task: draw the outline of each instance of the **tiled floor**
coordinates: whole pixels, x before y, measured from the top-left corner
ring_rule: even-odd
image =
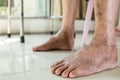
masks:
[[[81,35],[79,34],[77,34],[77,38],[75,40],[75,46],[73,50],[74,51],[57,51],[39,52],[33,52],[31,49],[33,46],[44,43],[52,35],[27,35],[26,38],[26,43],[24,44],[20,44],[18,36],[14,37],[11,39],[7,39],[6,36],[1,36],[0,39],[0,80],[120,80],[120,67],[119,67],[115,69],[103,72],[89,76],[84,77],[80,77],[75,79],[62,78],[54,75],[50,73],[50,68],[49,68],[51,64],[61,59],[66,56],[71,55],[69,54],[73,54],[80,48],[81,42]],[[118,38],[117,37],[117,41],[119,60],[119,65],[120,63],[120,39]],[[89,35],[89,42],[92,36],[92,35],[93,34]]]

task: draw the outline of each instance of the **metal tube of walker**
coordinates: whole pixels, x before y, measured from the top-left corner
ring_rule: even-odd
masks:
[[[86,44],[88,35],[90,26],[91,19],[93,10],[93,0],[89,0],[87,10],[85,21],[83,33],[81,46],[87,45]]]
[[[21,3],[21,9],[20,22],[20,37],[21,43],[24,43],[25,42],[24,31],[24,2],[25,1],[21,0],[20,5]]]
[[[8,37],[11,37],[11,0],[8,0],[8,26],[7,31]]]

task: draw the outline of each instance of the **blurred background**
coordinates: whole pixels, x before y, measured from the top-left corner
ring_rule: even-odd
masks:
[[[62,16],[62,0],[24,0],[24,19],[25,25],[24,23],[25,27],[24,26],[25,30],[25,33],[49,33],[51,32],[51,28],[52,26],[55,32],[59,30],[61,26],[61,21],[62,21],[60,17],[58,16]],[[22,0],[11,0],[11,21],[12,19],[11,25],[11,29],[12,33],[16,33],[15,34],[19,32],[19,24],[20,8],[21,10],[20,5],[20,1]],[[88,1],[84,0],[80,0],[80,5],[78,11],[76,15],[76,21],[75,26],[76,32],[81,32],[83,30],[84,22],[85,17],[87,8]],[[6,34],[7,32],[7,22],[8,6],[8,0],[0,0],[0,34]],[[94,13],[93,11],[92,21],[90,29],[92,32],[94,29]],[[51,25],[51,16],[54,16],[58,18],[52,19],[53,21],[54,19],[54,23]],[[117,19],[117,23],[118,25],[118,21]]]
[[[37,33],[50,33],[52,31],[56,32],[57,31],[60,29],[61,25],[62,18],[61,20],[62,12],[62,0],[24,0],[24,25],[25,33],[27,34],[34,33],[32,34]],[[18,34],[19,32],[19,28],[20,24],[19,17],[21,13],[20,14],[21,5],[20,7],[21,3],[20,5],[21,0],[11,0],[11,30],[13,34]],[[76,21],[75,26],[76,32],[81,32],[83,30],[85,15],[86,15],[86,11],[88,2],[85,0],[81,0],[80,3],[80,5],[78,11],[76,15]],[[8,15],[7,17],[8,11],[8,0],[0,0],[0,34],[6,34],[7,32],[7,19]],[[93,14],[92,18],[92,22],[91,26],[92,25],[90,29],[92,32],[94,29],[94,14]],[[51,20],[54,20],[54,23],[51,24]],[[51,18],[54,16],[56,18]],[[50,28],[53,27],[53,30]]]

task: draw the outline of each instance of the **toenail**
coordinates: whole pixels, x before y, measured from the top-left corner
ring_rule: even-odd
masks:
[[[60,74],[60,70],[58,68],[55,72],[56,74]]]
[[[67,78],[68,76],[68,75],[64,73],[63,72],[62,77]]]

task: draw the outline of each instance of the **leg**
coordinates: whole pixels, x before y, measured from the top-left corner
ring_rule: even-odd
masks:
[[[74,24],[76,15],[77,9],[79,5],[79,1],[81,0],[62,0],[63,8],[63,18],[62,27],[60,31],[54,36],[47,41],[47,42],[42,45],[38,46],[32,49],[35,51],[44,51],[57,49],[58,50],[71,50],[73,48],[74,44]]]
[[[51,66],[52,73],[63,77],[76,78],[74,77],[84,76],[99,72],[110,69],[115,68],[117,65],[117,53],[115,41],[114,30],[115,22],[118,9],[119,4],[118,4],[120,0],[115,0],[117,1],[111,0],[94,0],[95,15],[96,19],[95,31],[94,36],[91,42],[88,46],[84,47],[81,49],[75,54],[65,58],[61,61],[56,63]]]

